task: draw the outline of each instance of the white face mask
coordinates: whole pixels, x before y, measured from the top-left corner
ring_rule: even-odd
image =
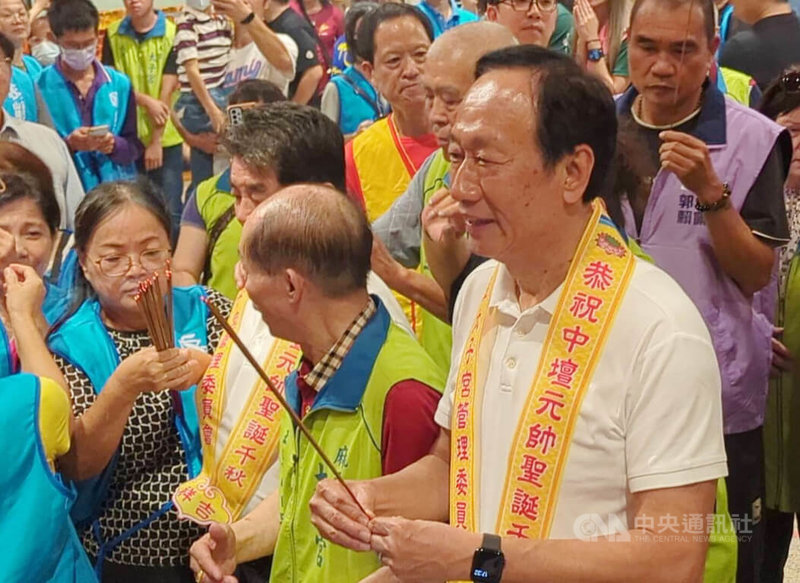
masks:
[[[61,57],[66,64],[72,69],[76,71],[84,71],[89,67],[95,58],[96,54],[97,45],[95,41],[91,46],[80,49],[73,49],[61,48]]]
[[[193,9],[200,11],[205,11],[210,5],[210,0],[186,0],[186,4]]]
[[[45,40],[32,47],[31,52],[33,57],[43,66],[47,66],[52,65],[60,54],[60,47],[54,42]]]

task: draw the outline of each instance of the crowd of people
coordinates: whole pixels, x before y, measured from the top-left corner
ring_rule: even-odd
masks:
[[[192,0],[169,14],[148,0],[124,0],[125,17],[105,25],[92,0],[0,0],[0,424],[7,438],[0,454],[0,537],[7,541],[0,576],[11,583],[323,583],[625,581],[781,583],[800,508],[800,274],[800,5],[784,0],[422,0],[418,3],[314,0]],[[160,349],[141,282],[158,280],[172,348]]]

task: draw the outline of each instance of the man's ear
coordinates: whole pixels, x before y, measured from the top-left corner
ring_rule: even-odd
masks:
[[[283,280],[285,287],[286,296],[290,304],[298,305],[303,296],[307,284],[305,277],[299,272],[291,268],[289,268],[284,270]]]
[[[365,60],[360,63],[360,70],[370,83],[374,82],[373,81],[374,65],[370,62]]]
[[[592,150],[588,145],[581,144],[577,146],[572,154],[567,156],[562,160],[563,186],[563,194],[564,202],[569,205],[581,203],[592,175],[595,162],[594,154]]]

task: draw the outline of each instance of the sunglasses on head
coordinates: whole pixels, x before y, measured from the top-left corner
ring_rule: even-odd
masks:
[[[783,74],[781,78],[781,84],[784,90],[788,93],[795,93],[800,92],[800,71],[794,71]]]

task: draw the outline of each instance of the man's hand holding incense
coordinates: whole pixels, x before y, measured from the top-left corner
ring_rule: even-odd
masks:
[[[214,523],[210,527],[208,533],[194,543],[190,549],[190,567],[194,573],[197,580],[206,583],[238,583],[233,574],[237,565],[236,558],[236,536],[230,525]]]
[[[723,193],[723,185],[712,164],[707,144],[695,137],[681,132],[671,131],[665,131],[660,134],[662,141],[659,153],[663,169],[671,171],[676,175],[684,187],[695,194],[702,203],[708,204],[716,202]]]
[[[334,479],[321,480],[317,485],[315,493],[310,502],[311,514],[311,521],[324,538],[336,544],[355,551],[369,551],[371,547],[371,531],[369,527],[370,519],[375,515],[373,510],[375,498],[370,481],[348,482],[348,485],[364,509],[373,516],[367,516],[358,507],[342,485]]]
[[[137,352],[123,360],[111,377],[134,399],[141,393],[169,390],[184,390],[193,385],[197,375],[196,371],[197,361],[193,359],[189,349],[170,349],[159,352],[153,347],[148,347]]]
[[[469,569],[475,549],[481,546],[481,534],[467,532],[439,522],[380,517],[371,521],[370,526],[372,532],[371,547],[379,556],[383,565],[390,570],[396,581],[407,583],[469,579]]]

